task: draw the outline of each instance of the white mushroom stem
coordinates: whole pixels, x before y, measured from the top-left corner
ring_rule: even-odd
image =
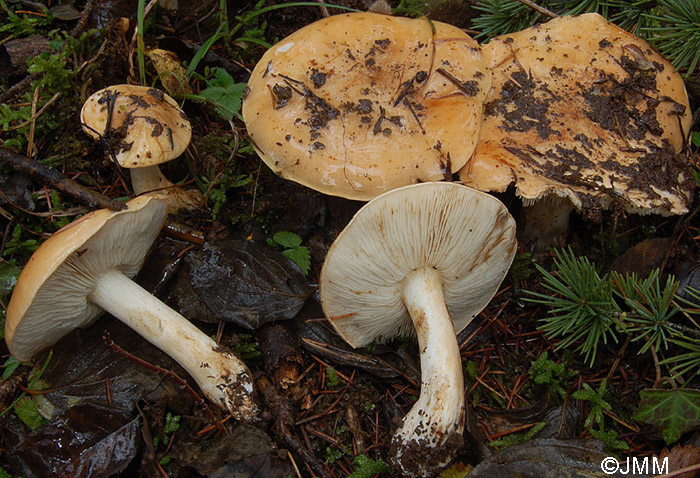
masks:
[[[217,405],[227,410],[237,419],[252,419],[256,412],[256,408],[252,399],[253,388],[251,375],[245,364],[234,355],[223,350],[219,345],[182,316],[116,269],[110,269],[97,276],[95,287],[87,298],[126,324],[179,363],[197,383],[204,394]]]
[[[203,206],[203,198],[201,194],[198,190],[185,190],[175,185],[163,175],[158,165],[155,165],[146,167],[130,169],[132,186],[136,195],[139,195],[150,192],[156,192],[166,197],[170,212],[175,214],[178,210],[185,209],[195,209]]]
[[[156,165],[146,167],[130,169],[132,185],[134,192],[138,195],[143,193],[172,187],[173,183],[166,178],[162,173],[160,168]]]
[[[392,450],[394,463],[403,468],[405,463],[419,476],[428,476],[448,464],[461,444],[464,421],[464,389],[460,353],[453,324],[444,300],[442,283],[438,272],[430,266],[412,272],[402,281],[402,297],[414,324],[420,352],[421,376],[421,387],[419,399],[405,417],[402,426],[392,438]]]

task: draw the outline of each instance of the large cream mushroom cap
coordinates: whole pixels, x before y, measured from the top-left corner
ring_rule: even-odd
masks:
[[[371,13],[348,13],[329,17],[308,25],[281,41],[265,53],[251,75],[243,105],[243,117],[254,146],[267,165],[277,174],[327,194],[353,199],[368,200],[390,189],[418,182],[442,180],[467,162],[475,147],[482,115],[482,103],[492,81],[477,43],[456,27],[424,19],[411,19]]]
[[[523,31],[495,38],[483,47],[484,56],[493,72],[493,86],[486,100],[481,136],[472,161],[460,171],[460,177],[466,184],[485,191],[502,191],[514,183],[518,194],[526,200],[535,200],[550,193],[569,198],[576,208],[586,213],[615,205],[631,212],[673,214],[685,213],[690,203],[694,182],[689,164],[678,155],[690,130],[691,114],[683,81],[672,65],[644,41],[592,13],[574,17],[561,17]]]

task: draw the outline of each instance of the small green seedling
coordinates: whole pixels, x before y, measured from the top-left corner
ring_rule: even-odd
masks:
[[[277,232],[271,239],[268,239],[268,244],[272,246],[278,246],[283,248],[282,254],[297,264],[304,274],[308,274],[310,267],[310,253],[307,247],[301,245],[302,241],[301,237],[297,234],[286,231]]]

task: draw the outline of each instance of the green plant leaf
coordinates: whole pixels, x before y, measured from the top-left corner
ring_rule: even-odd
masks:
[[[604,442],[607,449],[612,450],[623,450],[621,451],[629,450],[629,445],[623,440],[619,439],[617,430],[612,430],[604,431],[600,430],[590,429],[589,431],[593,437]]]
[[[174,415],[170,412],[166,412],[166,422],[164,428],[164,433],[169,434],[179,430],[180,426],[181,415]]]
[[[276,232],[273,237],[273,241],[282,246],[286,248],[295,248],[301,246],[302,240],[300,236],[294,233],[286,231]]]
[[[391,470],[390,469],[389,465],[381,459],[375,460],[372,459],[363,454],[360,454],[355,457],[353,461],[355,467],[352,473],[348,475],[348,478],[369,478],[374,476],[379,473]]]
[[[2,262],[0,265],[0,298],[4,299],[13,289],[16,284],[21,271],[19,267],[10,262]]]
[[[7,380],[14,372],[18,367],[20,363],[17,359],[12,356],[10,356],[5,362],[3,366],[4,370],[2,376],[2,380]]]
[[[225,69],[213,67],[214,75],[207,83],[207,88],[199,92],[201,96],[213,102],[217,109],[217,112],[227,119],[231,120],[240,111],[244,90],[247,84],[243,83],[236,83],[231,75]]]
[[[308,274],[310,267],[310,253],[308,249],[303,246],[293,248],[282,251],[282,255],[290,259],[297,264],[304,274]]]
[[[30,397],[25,396],[15,405],[14,410],[15,414],[32,430],[33,430],[46,423],[46,419],[39,414],[36,404]]]
[[[641,400],[637,410],[633,416],[633,419],[656,426],[661,432],[667,444],[673,443],[679,440],[682,434],[700,425],[700,390],[690,389],[656,390],[648,389],[640,392]]]

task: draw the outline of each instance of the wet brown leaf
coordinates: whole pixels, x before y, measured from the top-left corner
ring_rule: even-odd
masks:
[[[149,362],[165,368],[172,368],[177,365],[167,356],[116,319],[106,316],[88,329],[77,330],[67,336],[54,347],[52,360],[41,378],[46,385],[43,389],[51,392],[34,397],[43,416],[52,417],[79,403],[88,403],[106,405],[110,399],[113,406],[128,410],[133,410],[137,401],[147,396],[151,401],[166,395],[176,396],[180,394],[176,384],[164,379],[164,377],[119,355],[103,343],[102,337],[104,330],[108,331],[114,341],[132,353]],[[45,358],[39,357],[40,363]]]
[[[537,439],[520,444],[511,446],[484,460],[469,474],[469,478],[490,478],[498,476],[512,478],[590,478],[594,477],[599,478],[613,476],[627,476],[621,473],[607,474],[602,471],[601,464],[610,455],[604,451],[604,445],[601,441],[585,439],[564,440],[556,439]],[[626,465],[622,462],[621,467],[623,471]],[[634,475],[640,477],[646,475]]]
[[[250,425],[239,425],[227,436],[206,442],[195,443],[190,446],[180,446],[174,449],[172,454],[174,458],[180,461],[183,466],[193,468],[199,473],[209,478],[223,478],[227,477],[246,478],[286,478],[292,474],[292,469],[288,461],[280,459],[274,451],[272,442],[265,432],[258,428]]]
[[[664,458],[668,458],[668,471],[676,471],[694,465],[700,464],[700,447],[689,445],[685,446],[675,446],[669,451],[666,447],[660,454],[659,459],[663,462]],[[696,470],[677,475],[675,478],[695,478],[700,476],[700,470],[696,469]]]
[[[497,434],[518,428],[524,425],[540,422],[546,422],[545,427],[536,434],[539,439],[546,438],[573,438],[576,434],[576,430],[579,417],[579,411],[571,405],[565,407],[561,404],[553,403],[546,396],[530,407],[499,411],[497,410],[483,412],[487,415],[486,422],[491,435]]]
[[[208,242],[199,250],[188,253],[183,270],[179,275],[173,293],[178,308],[184,316],[206,322],[230,321],[243,328],[253,330],[265,323],[275,320],[291,319],[296,315],[313,289],[308,284],[306,278],[294,263],[269,246],[250,241],[225,239],[217,242]]]
[[[668,238],[653,238],[642,241],[629,249],[613,262],[611,269],[621,273],[636,273],[641,277],[645,277],[655,268],[660,267],[668,251],[672,244],[672,239]]]
[[[37,476],[47,477],[51,476],[71,478],[89,477],[93,478],[108,477],[121,471],[131,462],[138,450],[138,440],[139,420],[128,413],[112,407],[103,407],[92,404],[83,404],[71,408],[28,435],[14,450],[26,469]]]

